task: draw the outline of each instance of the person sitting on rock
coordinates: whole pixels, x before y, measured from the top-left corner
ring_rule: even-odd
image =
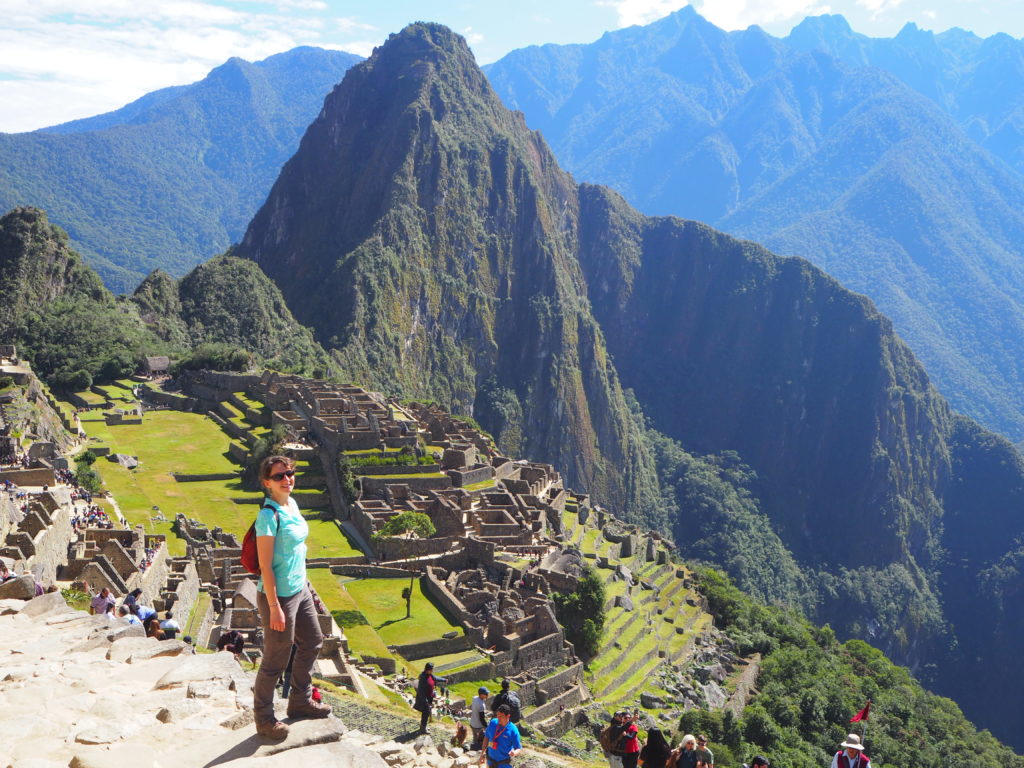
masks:
[[[146,627],[146,636],[160,640],[166,639],[163,631],[160,627],[159,619],[154,616],[147,621],[145,625]]]

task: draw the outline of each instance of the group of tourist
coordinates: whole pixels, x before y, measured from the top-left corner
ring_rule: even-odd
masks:
[[[640,745],[638,722],[639,710],[616,712],[608,725],[601,731],[601,745],[611,768],[634,768],[639,765],[645,768],[714,768],[714,755],[707,745],[708,741],[705,735],[685,735],[674,750],[659,728],[648,728],[645,743]],[[830,768],[870,768],[870,759],[865,755],[861,737],[856,734],[849,734],[833,757]],[[758,755],[742,768],[770,768],[770,761],[762,755]]]
[[[142,604],[139,600],[142,595],[142,590],[137,588],[125,596],[120,606],[116,606],[116,600],[111,590],[105,586],[94,593],[89,587],[88,582],[84,582],[84,589],[91,594],[90,605],[90,613],[96,615],[105,615],[111,622],[119,620],[142,627],[147,636],[162,640],[175,638],[181,627],[175,619],[171,610],[166,610],[162,621],[157,612],[153,607]]]
[[[144,556],[138,565],[140,572],[144,572],[151,566],[156,553],[156,548],[146,547],[144,550]]]
[[[87,528],[113,529],[114,525],[105,511],[98,505],[89,504],[83,509],[76,512],[71,521],[74,531],[78,532]]]
[[[501,690],[489,703],[490,690],[482,685],[470,704],[470,727],[474,736],[469,751],[480,751],[479,765],[487,764],[488,768],[511,765],[511,759],[522,751],[521,735],[518,724],[521,718],[521,704],[517,694],[511,690],[509,679],[504,679],[501,685]],[[444,684],[444,679],[435,676],[433,662],[427,662],[418,679],[415,699],[412,706],[421,714],[419,734],[425,734],[436,696],[437,687]],[[460,743],[463,737],[456,735]],[[488,709],[493,716],[488,718]]]

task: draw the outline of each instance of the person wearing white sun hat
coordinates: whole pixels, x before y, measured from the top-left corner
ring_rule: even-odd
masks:
[[[867,755],[864,754],[860,736],[856,734],[849,734],[846,740],[840,745],[843,749],[837,752],[834,757],[831,764],[831,768],[869,768],[870,760]]]

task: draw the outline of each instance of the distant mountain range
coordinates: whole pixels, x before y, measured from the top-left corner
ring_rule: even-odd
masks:
[[[548,45],[515,51],[485,70],[506,105],[524,112],[529,125],[545,134],[559,160],[580,179],[608,184],[648,214],[690,217],[761,242],[778,253],[804,256],[875,301],[909,343],[952,405],[1018,441],[1024,439],[1024,336],[1024,146],[1018,126],[1024,126],[1024,43],[1000,34],[985,41],[958,29],[937,36],[909,25],[894,39],[874,40],[854,33],[840,16],[807,19],[784,40],[771,37],[757,27],[730,33],[718,29],[688,7],[651,25],[611,32],[589,45]]]
[[[245,225],[265,197],[283,162],[293,153],[304,130],[321,108],[324,96],[361,57],[306,46],[252,64],[234,57],[195,84],[158,90],[114,112],[29,133],[0,134],[0,212],[20,205],[46,208],[51,219],[67,231],[72,245],[97,269],[108,287],[119,292],[131,291],[155,267],[178,276],[225,249],[242,235]]]
[[[501,104],[461,38],[439,25],[415,24],[393,36],[330,94],[235,251],[268,273],[298,321],[309,326],[348,378],[404,396],[435,399],[476,417],[506,451],[554,463],[572,484],[630,517],[672,531],[684,556],[713,561],[761,598],[801,607],[840,633],[868,639],[964,703],[971,715],[1006,739],[1017,739],[1024,696],[1013,648],[1023,624],[1019,537],[1024,536],[1024,461],[1011,444],[951,410],[914,356],[873,304],[802,259],[785,259],[696,222],[643,216],[607,187],[577,182],[561,168],[542,137]],[[909,94],[890,77],[887,88]]]

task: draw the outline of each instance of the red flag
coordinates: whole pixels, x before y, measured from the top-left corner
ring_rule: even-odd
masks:
[[[871,705],[871,701],[869,700],[865,707],[852,717],[851,716],[850,722],[868,721]]]

